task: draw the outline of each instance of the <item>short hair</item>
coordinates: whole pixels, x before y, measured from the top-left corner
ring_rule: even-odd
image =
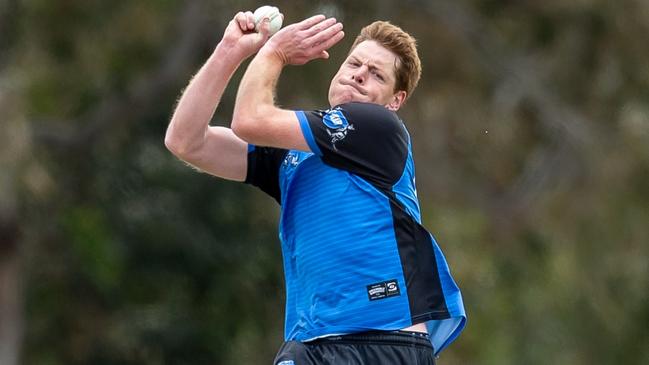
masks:
[[[421,74],[421,62],[418,55],[415,38],[397,26],[387,21],[375,21],[362,29],[351,47],[350,52],[361,42],[370,40],[375,41],[395,54],[398,60],[395,70],[396,77],[395,90],[393,91],[405,90],[407,94],[406,98],[410,97],[417,85]]]

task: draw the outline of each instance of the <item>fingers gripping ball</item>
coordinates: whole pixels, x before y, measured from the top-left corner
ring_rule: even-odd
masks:
[[[270,22],[269,25],[269,31],[271,36],[277,32],[281,28],[282,24],[282,15],[277,7],[271,6],[266,5],[261,7],[254,11],[255,31],[259,32],[259,26],[260,28],[263,19],[268,18]]]

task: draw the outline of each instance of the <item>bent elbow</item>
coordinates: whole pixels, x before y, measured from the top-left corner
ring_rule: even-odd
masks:
[[[185,141],[172,133],[167,132],[165,136],[164,143],[166,148],[174,155],[183,161],[187,161],[191,160],[193,155],[199,147],[194,144],[190,144]]]
[[[165,146],[172,154],[177,155],[180,150],[181,150],[180,145],[177,139],[173,137],[171,133],[167,132],[164,139],[164,144]]]
[[[275,114],[275,107],[271,105],[258,105],[254,107],[247,108],[240,105],[235,105],[235,110],[233,114],[233,118],[231,124],[231,128],[234,134],[241,139],[251,144],[257,144],[261,145],[267,134],[270,120],[268,116]]]
[[[181,138],[176,134],[172,128],[172,125],[170,125],[167,130],[165,135],[164,142],[165,147],[172,153],[177,156],[184,149]]]
[[[236,116],[232,119],[231,128],[234,134],[241,139],[249,143],[254,143],[255,138],[259,128],[255,125],[257,124],[255,120],[249,116],[234,115]]]

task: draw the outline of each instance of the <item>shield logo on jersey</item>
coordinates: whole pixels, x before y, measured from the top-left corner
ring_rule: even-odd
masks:
[[[323,117],[323,122],[327,128],[327,132],[331,139],[332,147],[337,151],[336,143],[346,138],[348,131],[355,130],[353,125],[349,123],[345,116],[340,108],[334,108],[336,109],[326,111]]]
[[[346,128],[349,124],[341,109],[337,108],[332,110],[327,111],[323,118],[323,122],[328,128],[333,129],[339,129]]]

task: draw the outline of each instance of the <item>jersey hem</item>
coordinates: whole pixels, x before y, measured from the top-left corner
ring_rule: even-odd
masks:
[[[448,319],[454,317],[446,310],[442,311],[433,311],[422,314],[411,316],[412,323],[415,324],[430,320],[439,320]]]

